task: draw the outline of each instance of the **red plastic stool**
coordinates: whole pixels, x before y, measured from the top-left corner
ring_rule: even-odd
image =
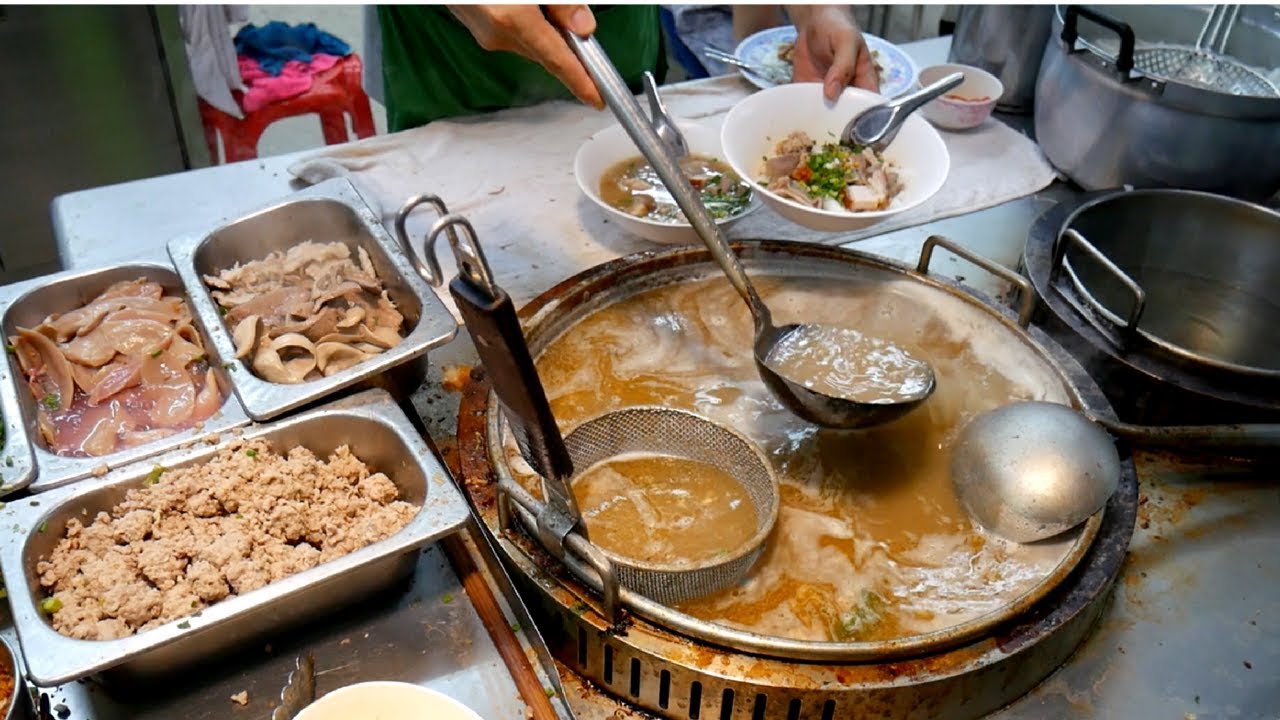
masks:
[[[315,75],[311,89],[300,95],[270,104],[252,113],[244,112],[244,119],[238,119],[199,99],[199,106],[206,139],[212,161],[218,163],[218,136],[222,139],[226,163],[256,158],[259,139],[268,126],[281,119],[312,113],[319,114],[325,143],[329,145],[345,143],[349,138],[345,116],[351,116],[351,125],[357,138],[367,138],[376,134],[369,99],[362,87],[362,64],[359,56],[353,53],[341,59],[332,67]],[[233,90],[233,98],[242,105],[242,93]]]

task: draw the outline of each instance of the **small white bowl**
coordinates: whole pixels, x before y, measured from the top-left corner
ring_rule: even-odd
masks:
[[[944,64],[927,67],[919,73],[919,84],[925,86],[955,72],[962,72],[965,77],[964,82],[944,95],[926,104],[921,110],[925,118],[937,126],[949,130],[961,130],[977,127],[990,117],[1004,89],[1002,83],[993,75],[979,68],[957,64]]]
[[[359,718],[377,718],[381,720],[484,720],[478,714],[457,701],[439,692],[409,683],[385,681],[374,681],[355,684],[337,689],[321,697],[301,711],[293,720],[353,720]]]
[[[771,154],[776,143],[794,131],[803,131],[816,141],[838,138],[845,126],[858,112],[884,102],[884,97],[865,90],[847,87],[834,104],[825,101],[821,83],[792,83],[760,91],[739,102],[726,117],[721,135],[727,161],[742,177],[757,181],[761,178],[763,159]],[[855,212],[823,210],[781,197],[756,183],[756,195],[786,219],[811,229],[828,232],[848,232],[863,229],[924,203],[941,188],[949,172],[949,153],[938,132],[922,118],[913,113],[903,124],[896,139],[885,152],[885,158],[895,165],[904,187],[885,210]]]
[[[581,191],[597,205],[612,220],[617,222],[631,232],[655,243],[676,245],[701,243],[700,237],[688,222],[668,223],[634,216],[610,205],[600,196],[600,182],[605,173],[619,162],[640,157],[641,153],[623,127],[616,124],[596,133],[581,146],[575,157],[574,174]],[[720,137],[713,127],[691,121],[677,120],[677,124],[685,138],[691,153],[723,160]],[[731,217],[717,220],[716,224],[725,228],[754,210],[759,204],[754,191],[751,203],[740,213]]]

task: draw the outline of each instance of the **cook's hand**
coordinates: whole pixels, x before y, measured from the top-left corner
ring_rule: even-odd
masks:
[[[582,37],[590,36],[596,30],[596,20],[586,5],[449,5],[450,12],[467,27],[479,45],[486,50],[512,52],[538,63],[561,81],[578,99],[598,109],[604,108],[603,99],[587,72],[557,28],[568,29]]]
[[[879,79],[869,50],[853,16],[852,7],[831,5],[827,6],[795,6],[788,9],[798,34],[793,64],[795,82],[823,81],[825,98],[834,101],[846,86],[851,85],[874,91],[879,91]]]

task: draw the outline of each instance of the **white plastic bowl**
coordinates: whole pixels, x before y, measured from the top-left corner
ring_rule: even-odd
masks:
[[[483,720],[481,716],[457,701],[439,692],[420,686],[402,682],[376,681],[355,684],[337,689],[319,698],[296,716],[294,720],[355,720],[359,718],[376,718],[380,720]]]
[[[989,118],[1004,90],[1002,83],[993,75],[979,68],[957,64],[943,64],[927,67],[919,73],[919,84],[925,86],[955,72],[962,72],[965,77],[964,82],[946,94],[926,104],[920,111],[932,124],[947,130],[964,130],[979,126]]]
[[[820,83],[792,83],[760,91],[739,102],[727,115],[721,134],[726,160],[744,178],[759,181],[764,158],[771,154],[776,143],[794,131],[803,131],[816,141],[837,138],[847,123],[860,111],[886,101],[881,95],[855,88],[847,88],[833,105],[825,101]],[[756,195],[786,219],[808,228],[828,232],[847,232],[864,229],[925,202],[940,189],[949,171],[949,154],[938,132],[916,113],[904,122],[897,137],[884,154],[896,165],[904,187],[886,210],[858,212],[821,210],[784,198],[756,184]]]
[[[640,157],[641,153],[623,127],[616,124],[595,134],[581,146],[575,157],[574,174],[581,191],[597,205],[613,221],[617,222],[631,232],[655,243],[679,245],[701,243],[700,238],[689,223],[666,223],[634,216],[616,208],[604,201],[600,195],[600,181],[607,170],[623,160]],[[677,124],[685,138],[691,153],[724,160],[719,137],[712,126],[678,119]],[[760,204],[754,197],[749,205],[742,213],[715,222],[724,228],[753,211]]]

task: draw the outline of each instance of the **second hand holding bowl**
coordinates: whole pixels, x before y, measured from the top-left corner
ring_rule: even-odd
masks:
[[[775,371],[767,361],[784,339],[830,336],[821,325],[807,324],[774,325],[770,311],[758,294],[722,233],[702,204],[667,146],[657,134],[598,42],[592,37],[583,38],[567,30],[564,36],[589,73],[607,104],[658,174],[680,208],[738,292],[749,306],[754,322],[753,355],[759,374],[770,391],[789,411],[814,424],[833,429],[857,429],[879,425],[897,419],[919,405],[932,394],[936,386],[933,370],[925,363],[913,359],[924,378],[909,392],[897,392],[890,401],[868,402],[825,394],[803,383],[814,378],[787,378]],[[900,356],[910,357],[907,353],[883,343],[878,344]]]

